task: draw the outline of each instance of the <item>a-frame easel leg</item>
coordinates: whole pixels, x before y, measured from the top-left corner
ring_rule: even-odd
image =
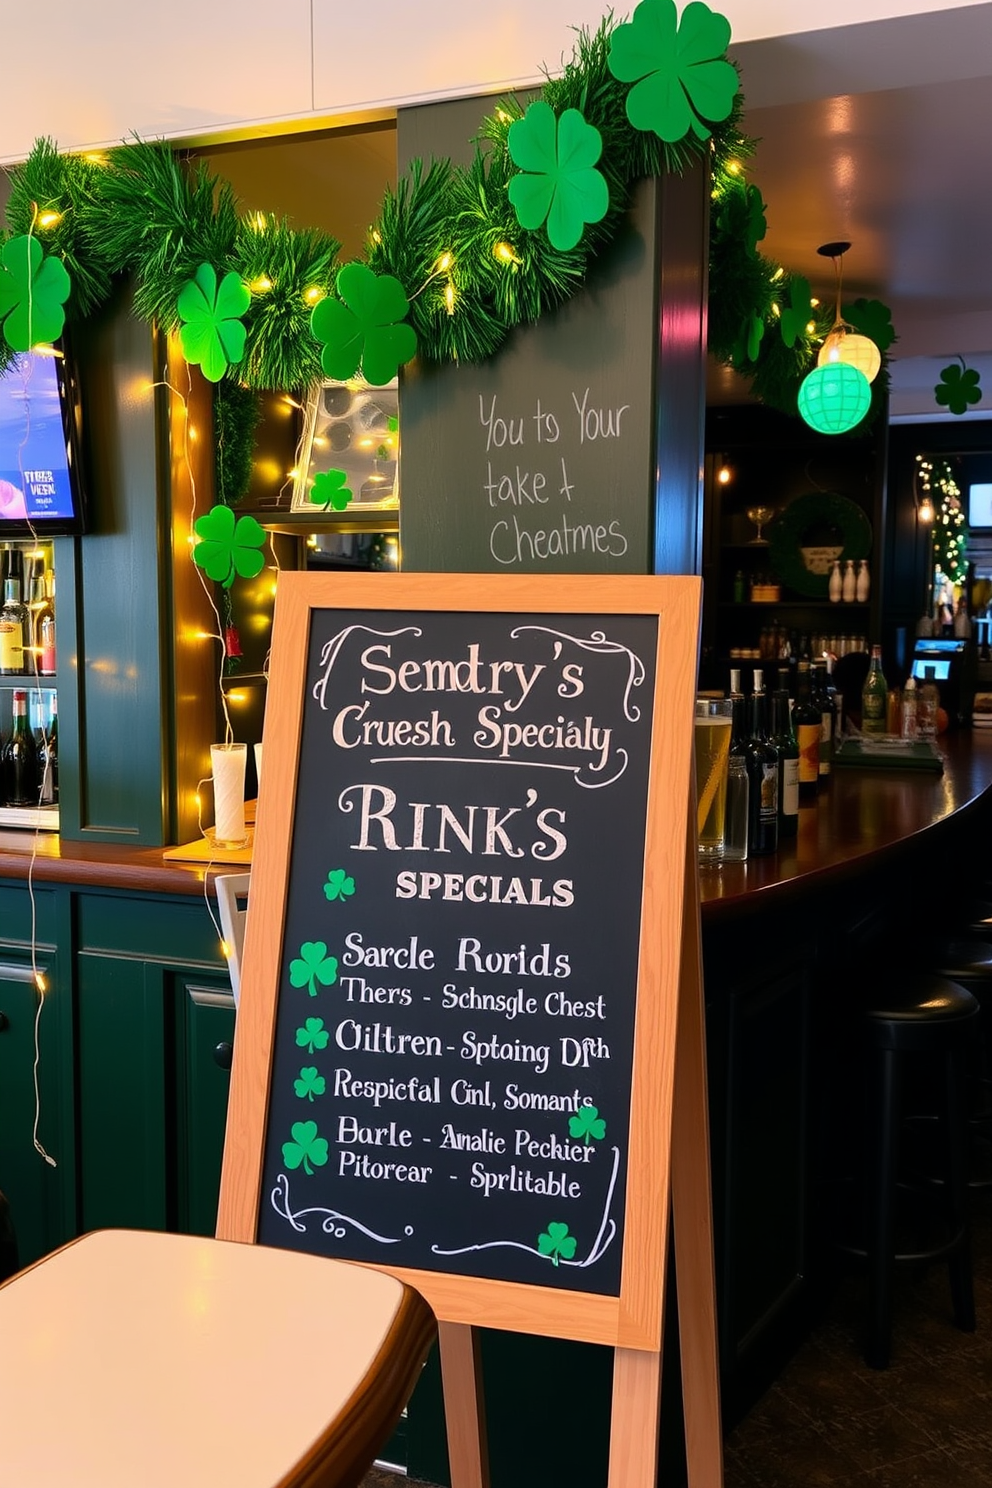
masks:
[[[478,1330],[468,1325],[441,1322],[438,1326],[443,1395],[452,1488],[489,1488],[489,1470],[479,1337]]]
[[[614,1352],[614,1364],[608,1481],[609,1488],[656,1488],[657,1472],[661,1372],[661,1354],[618,1347]]]
[[[719,1488],[723,1483],[722,1427],[720,1410],[710,1154],[698,872],[695,839],[687,841],[680,989],[674,1079],[671,1171],[672,1210],[687,1462],[689,1488]]]

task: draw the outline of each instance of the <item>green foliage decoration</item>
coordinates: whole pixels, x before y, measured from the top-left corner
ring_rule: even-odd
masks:
[[[71,289],[68,273],[60,259],[46,256],[38,238],[23,235],[6,239],[0,252],[0,319],[3,323],[4,338],[13,351],[27,351],[35,344],[52,342],[61,334],[65,320],[64,306]]]
[[[553,311],[581,287],[621,228],[638,181],[706,162],[712,181],[709,342],[712,354],[744,375],[756,397],[795,416],[797,392],[830,322],[824,311],[786,347],[776,309],[789,308],[793,274],[760,253],[765,206],[743,169],[755,146],[740,130],[743,102],[736,69],[723,55],[730,32],[725,19],[695,0],[678,16],[673,0],[642,0],[628,24],[607,13],[597,27],[576,29],[573,50],[556,77],[547,76],[539,96],[558,118],[575,109],[603,141],[596,168],[607,185],[608,207],[572,247],[555,246],[544,227],[521,227],[509,196],[516,169],[508,145],[509,131],[525,114],[516,98],[503,99],[480,121],[474,157],[464,169],[447,160],[416,161],[383,200],[363,257],[368,271],[397,280],[409,304],[406,319],[422,362],[484,361],[496,353],[512,329]],[[167,333],[179,329],[178,294],[202,263],[212,264],[220,279],[233,271],[252,289],[242,358],[227,365],[214,397],[241,386],[254,391],[308,389],[322,376],[321,347],[310,331],[314,301],[334,303],[339,245],[333,235],[241,209],[230,184],[168,144],[134,138],[99,160],[59,154],[52,140],[38,140],[26,162],[9,170],[8,234],[32,231],[67,268],[72,286],[66,309],[69,322],[89,315],[107,299],[122,271],[135,276],[134,311]],[[883,404],[887,380],[883,342],[851,313],[850,322],[879,343],[884,358],[867,423]],[[13,354],[0,336],[0,370]],[[37,225],[49,211],[58,217],[50,228]]]
[[[235,504],[245,498],[250,485],[255,432],[261,415],[258,393],[225,377],[217,386],[214,397],[214,420],[216,491],[220,501],[227,505]]]

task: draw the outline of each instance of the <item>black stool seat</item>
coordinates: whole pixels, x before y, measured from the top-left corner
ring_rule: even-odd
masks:
[[[975,935],[963,935],[949,938],[938,945],[932,959],[938,974],[969,986],[987,984],[992,984],[992,943]]]
[[[890,1358],[894,1264],[898,1260],[948,1260],[955,1325],[965,1331],[974,1331],[975,1317],[968,1231],[966,1154],[967,1132],[965,1093],[969,1052],[974,1043],[980,1008],[977,999],[964,987],[943,975],[902,971],[894,987],[862,1005],[862,1028],[869,1058],[869,1115],[865,1196],[866,1238],[862,1253],[868,1262],[869,1312],[865,1357],[870,1367],[885,1368]],[[897,1256],[895,1237],[895,1221],[900,1139],[903,1113],[902,1088],[907,1065],[925,1066],[940,1094],[940,1126],[943,1139],[943,1173],[931,1194],[943,1201],[947,1235],[939,1244]]]

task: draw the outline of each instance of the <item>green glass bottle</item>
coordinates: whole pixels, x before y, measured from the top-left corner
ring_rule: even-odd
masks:
[[[886,731],[888,689],[881,663],[881,646],[873,645],[871,649],[871,656],[869,670],[862,689],[862,733],[870,735],[883,735]]]

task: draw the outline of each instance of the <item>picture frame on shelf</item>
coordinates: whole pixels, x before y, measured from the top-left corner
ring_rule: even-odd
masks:
[[[377,388],[357,378],[344,382],[326,378],[307,396],[302,437],[290,509],[293,514],[348,519],[371,512],[399,512],[399,473],[398,380]],[[327,483],[317,480],[322,475],[333,476]]]

